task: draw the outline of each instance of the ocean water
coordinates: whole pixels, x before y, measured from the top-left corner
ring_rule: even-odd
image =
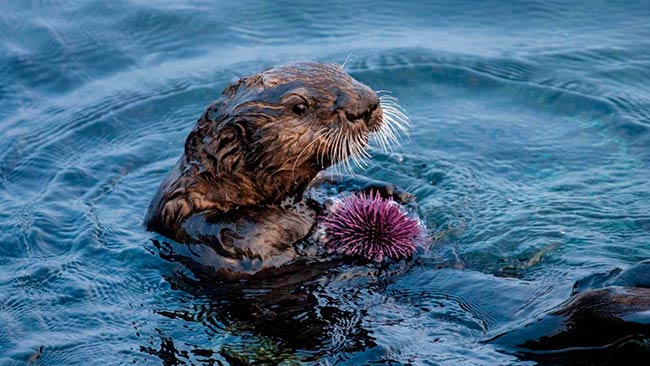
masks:
[[[508,2],[436,1],[399,2],[325,1],[288,2],[126,1],[4,1],[0,3],[0,365],[298,365],[535,365],[532,361],[482,341],[534,319],[568,298],[574,281],[597,272],[627,267],[650,256],[650,1],[609,2],[595,0],[579,2],[553,1]],[[401,101],[415,127],[391,155],[376,151],[363,175],[396,183],[415,194],[435,245],[413,265],[389,273],[363,266],[290,273],[234,286],[199,276],[160,237],[142,229],[143,216],[154,191],[181,153],[184,139],[202,112],[230,81],[264,68],[294,60],[345,62],[347,72],[376,90],[389,90]]]

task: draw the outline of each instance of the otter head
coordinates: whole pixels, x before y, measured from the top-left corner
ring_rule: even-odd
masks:
[[[233,192],[227,198],[238,206],[278,201],[290,195],[300,193],[319,171],[337,163],[350,167],[350,161],[362,165],[371,132],[377,132],[381,146],[387,147],[408,121],[390,96],[379,97],[372,89],[352,78],[337,64],[311,63],[295,63],[266,70],[258,74],[243,78],[225,88],[221,97],[210,105],[187,140],[185,150],[187,164],[198,164],[206,179],[217,183],[231,180],[239,187],[239,193]]]

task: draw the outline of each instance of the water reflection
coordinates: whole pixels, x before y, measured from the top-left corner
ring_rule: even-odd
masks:
[[[253,360],[258,363],[298,360],[296,355],[303,355],[299,362],[315,361],[334,353],[348,353],[360,351],[375,345],[373,338],[363,326],[363,310],[336,292],[361,285],[369,287],[381,286],[381,281],[387,274],[381,273],[382,269],[336,263],[329,261],[303,260],[275,269],[269,269],[240,278],[225,278],[217,273],[214,268],[179,252],[185,245],[154,241],[161,258],[168,261],[181,263],[192,273],[176,272],[165,277],[174,290],[185,291],[193,296],[194,301],[185,308],[178,310],[160,310],[156,313],[169,318],[201,323],[208,328],[218,328],[246,340],[245,345],[229,345],[218,349],[219,355],[233,364],[247,364]],[[173,339],[163,339],[159,349],[146,348],[142,350],[166,359],[173,359],[179,352],[174,348]],[[216,352],[211,349],[194,350],[206,356]]]

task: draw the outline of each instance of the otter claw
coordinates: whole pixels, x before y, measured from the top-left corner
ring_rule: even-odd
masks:
[[[411,194],[397,186],[391,183],[358,176],[343,175],[336,177],[328,176],[320,173],[312,183],[312,187],[335,186],[339,192],[350,191],[368,193],[372,191],[376,191],[384,198],[391,198],[395,201],[401,204],[406,204],[415,202],[415,197]]]
[[[379,182],[373,182],[373,184],[369,185],[365,188],[361,190],[361,192],[370,193],[371,191],[375,191],[379,193],[383,198],[391,198],[395,201],[402,204],[406,204],[414,201],[414,196],[411,194],[394,185],[389,183]]]

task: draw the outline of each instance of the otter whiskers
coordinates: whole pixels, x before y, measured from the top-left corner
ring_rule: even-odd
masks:
[[[348,174],[353,174],[353,165],[363,170],[368,166],[367,160],[372,158],[368,150],[372,147],[369,140],[377,142],[383,151],[387,153],[392,151],[393,146],[399,144],[399,135],[408,135],[408,130],[413,127],[408,117],[396,98],[390,95],[388,91],[379,91],[384,94],[379,96],[382,112],[381,126],[377,131],[371,132],[365,131],[353,133],[351,129],[331,130],[323,135],[324,142],[319,145],[317,155],[320,156],[321,166],[327,149],[327,156],[334,167],[334,174],[341,175],[341,171],[345,170]],[[322,151],[323,145],[331,147]]]
[[[371,157],[367,151],[368,146],[367,141],[367,132],[358,132],[354,133],[350,130],[345,130],[336,132],[332,131],[325,136],[327,140],[325,145],[330,147],[328,153],[328,157],[334,167],[335,174],[341,175],[341,169],[345,170],[348,174],[353,174],[353,164],[364,170],[367,165],[366,160]]]
[[[376,132],[375,136],[384,151],[387,152],[392,151],[392,145],[399,144],[398,137],[401,134],[408,136],[408,131],[413,126],[410,120],[396,98],[388,94],[384,94],[379,96],[381,108],[383,112],[381,128]]]
[[[304,152],[308,150],[315,143],[320,140],[322,133],[326,131],[328,129],[324,127],[323,127],[314,134],[314,140],[306,146],[301,151],[296,158],[292,167],[292,171],[291,175],[292,179],[293,179],[296,166],[300,160],[300,158]]]

